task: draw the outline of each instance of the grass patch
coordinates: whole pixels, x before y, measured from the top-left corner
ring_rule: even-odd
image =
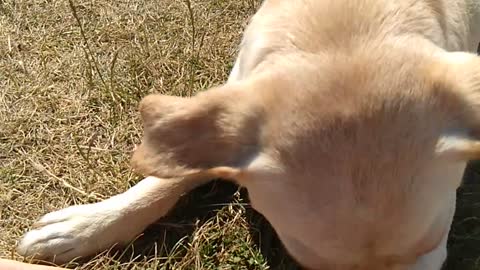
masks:
[[[130,172],[128,162],[133,145],[139,142],[141,132],[138,119],[137,104],[142,97],[153,92],[186,96],[224,82],[233,63],[242,30],[261,0],[177,0],[141,1],[69,0],[0,1],[0,236],[0,257],[22,260],[13,252],[16,242],[34,220],[43,214],[69,205],[94,202],[126,190],[140,179]],[[153,225],[127,249],[107,251],[87,261],[70,265],[80,269],[296,269],[295,264],[289,259],[268,223],[249,207],[246,194],[230,184],[215,182],[193,192],[184,198],[170,215]],[[460,191],[459,209],[450,241],[451,253],[448,270],[480,269],[477,264],[480,253],[480,227],[478,206],[480,186],[471,182]],[[470,174],[469,179],[478,179],[477,174]]]

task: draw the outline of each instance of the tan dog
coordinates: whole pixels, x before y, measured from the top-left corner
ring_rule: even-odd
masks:
[[[476,140],[480,126],[480,58],[473,54],[480,39],[480,5],[474,0],[266,0],[246,30],[238,58],[227,84],[190,98],[155,95],[144,98],[140,107],[144,123],[144,140],[133,156],[133,166],[148,177],[126,192],[96,204],[75,206],[46,215],[37,224],[36,228],[25,235],[19,246],[19,253],[64,262],[78,256],[85,256],[108,248],[115,243],[126,243],[173,207],[181,195],[215,177],[229,178],[248,189],[253,207],[269,220],[292,256],[305,268],[325,270],[439,270],[446,257],[446,242],[455,207],[455,194],[467,160],[480,156],[480,142]]]

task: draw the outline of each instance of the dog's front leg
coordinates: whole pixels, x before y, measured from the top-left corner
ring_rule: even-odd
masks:
[[[107,249],[115,245],[123,245],[132,240],[149,225],[167,213],[184,193],[202,183],[198,181],[192,182],[185,179],[161,179],[153,177],[147,177],[130,189],[125,192],[98,203],[73,206],[43,216],[23,238],[18,247],[18,253],[25,256],[34,256],[35,258],[63,263],[79,257],[88,256]]]

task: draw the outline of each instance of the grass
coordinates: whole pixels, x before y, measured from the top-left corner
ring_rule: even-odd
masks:
[[[70,205],[94,202],[126,190],[140,179],[130,171],[128,162],[133,145],[139,142],[141,132],[137,111],[138,102],[145,95],[155,92],[188,96],[225,81],[232,66],[242,30],[261,0],[160,0],[156,1],[136,0],[109,1],[101,0],[2,0],[0,6],[0,257],[23,260],[14,253],[15,242],[41,214]],[[288,258],[267,222],[249,207],[246,193],[229,184],[217,181],[187,195],[169,216],[153,225],[128,248],[106,252],[86,261],[69,265],[78,269],[295,269],[295,264]],[[474,170],[469,170],[468,183],[460,190],[459,207],[450,243],[451,255],[448,264],[448,270],[480,269],[477,262],[480,255],[480,186],[471,180],[479,178]]]

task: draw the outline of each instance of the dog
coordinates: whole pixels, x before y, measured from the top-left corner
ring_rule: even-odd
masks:
[[[265,0],[245,30],[237,59],[226,83],[189,98],[160,95],[149,95],[139,103],[144,131],[142,142],[132,156],[132,167],[147,177],[126,192],[94,204],[74,206],[43,216],[18,244],[18,252],[22,255],[63,262],[107,249],[115,244],[126,244],[149,225],[167,213],[184,193],[215,178],[230,179],[248,190],[252,207],[265,216],[274,228],[290,255],[305,269],[340,270],[439,270],[446,259],[446,244],[455,208],[456,191],[467,162],[480,156],[480,59],[474,54],[480,40],[480,4],[473,0]]]

